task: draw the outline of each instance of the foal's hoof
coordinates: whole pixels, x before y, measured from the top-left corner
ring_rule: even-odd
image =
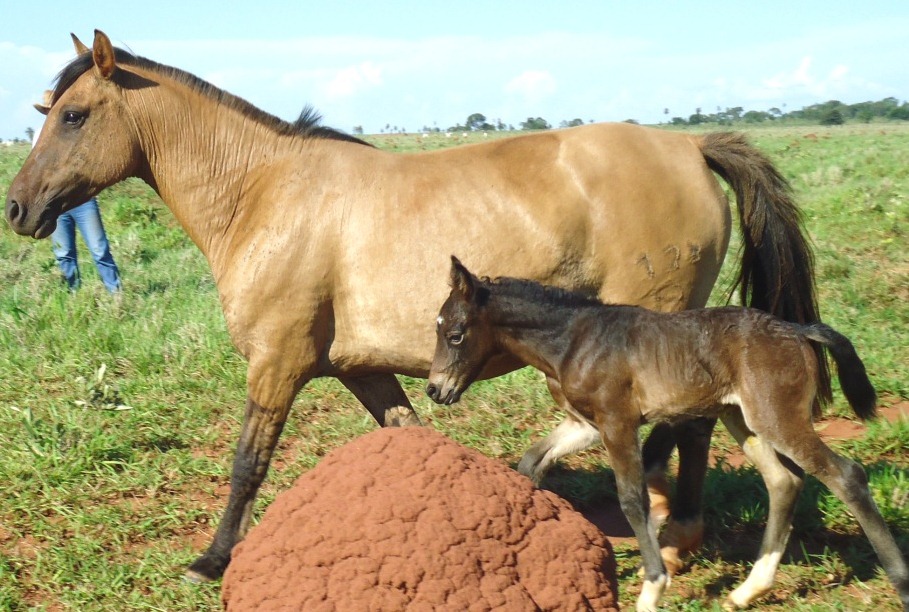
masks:
[[[732,600],[726,599],[722,605],[722,609],[726,612],[730,612],[742,609],[736,604]]]
[[[678,548],[681,554],[686,554],[692,552],[698,548],[703,543],[704,529],[703,520],[699,518],[688,521],[682,521],[671,519],[659,537],[661,547],[666,546],[672,546]]]
[[[668,576],[662,575],[657,580],[653,581],[644,580],[641,591],[636,603],[636,612],[657,612],[659,602],[664,592],[669,585],[671,580]]]
[[[699,548],[703,541],[703,521],[699,519],[681,522],[670,519],[665,528],[659,536],[660,552],[666,570],[670,577],[680,572],[684,566],[683,557]],[[643,576],[643,568],[638,574]]]
[[[533,452],[535,448],[531,447],[523,456],[518,465],[517,471],[528,478],[533,482],[534,486],[539,487],[546,470],[542,465],[542,458]]]
[[[671,519],[659,537],[662,558],[669,574],[674,576],[683,566],[681,558],[699,548],[703,542],[704,528],[702,518],[684,522]]]
[[[663,547],[660,550],[662,560],[667,574],[670,579],[680,572],[684,566],[677,548],[669,547]],[[642,579],[645,575],[645,571],[643,567],[639,567],[637,576]]]
[[[735,600],[731,595],[723,602],[722,607],[724,611],[729,612],[741,610],[748,608],[751,604],[751,602],[739,601]]]

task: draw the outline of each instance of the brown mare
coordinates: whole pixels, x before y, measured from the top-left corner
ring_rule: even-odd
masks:
[[[743,237],[740,289],[746,302],[793,321],[817,320],[811,256],[788,185],[768,160],[737,134],[688,135],[624,124],[601,124],[515,137],[441,151],[403,155],[385,152],[318,124],[309,113],[295,123],[285,122],[187,73],[113,48],[107,36],[97,30],[91,50],[74,38],[78,56],[59,74],[41,137],[10,186],[6,206],[7,220],[17,233],[43,239],[53,231],[58,215],[120,180],[136,175],[153,187],[204,254],[211,267],[232,341],[248,362],[248,391],[245,416],[234,462],[229,502],[210,549],[192,565],[187,575],[199,579],[219,577],[229,562],[231,549],[247,530],[255,498],[296,393],[314,376],[337,376],[382,426],[420,423],[394,374],[426,377],[435,341],[430,321],[448,289],[432,282],[447,270],[453,251],[490,274],[528,277],[615,302],[632,303],[666,311],[705,305],[727,250],[732,214],[714,171],[735,191]],[[679,491],[673,520],[699,525],[701,489],[713,419],[681,434]],[[522,460],[524,472],[536,477],[561,456],[594,443],[597,431],[571,416]],[[664,427],[644,446],[647,465],[664,464],[674,446],[672,429]],[[491,362],[482,376],[496,376],[520,366],[514,359]]]
[[[790,531],[796,501],[806,471],[820,479],[854,514],[874,547],[905,608],[909,609],[909,569],[873,500],[862,467],[830,450],[813,429],[812,414],[819,388],[819,361],[813,345],[827,347],[835,360],[844,395],[862,420],[875,416],[876,394],[849,339],[823,324],[801,325],[785,322],[759,310],[733,307],[661,313],[634,306],[608,305],[586,296],[511,278],[477,279],[453,256],[450,294],[437,317],[437,344],[427,387],[427,394],[437,403],[454,404],[492,359],[506,354],[538,369],[557,383],[569,410],[598,430],[615,473],[620,504],[639,542],[646,581],[638,601],[638,610],[654,610],[669,580],[649,513],[638,432],[642,422],[674,423],[695,417],[720,418],[758,469],[767,485],[770,501],[768,522],[758,559],[746,581],[729,594],[727,605],[745,607],[770,589]]]

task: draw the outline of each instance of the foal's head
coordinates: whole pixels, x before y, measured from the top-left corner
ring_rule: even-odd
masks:
[[[428,395],[437,403],[450,404],[457,402],[461,395],[480,373],[486,363],[497,351],[493,338],[493,330],[486,307],[489,297],[489,292],[474,275],[469,272],[456,257],[452,256],[451,281],[451,293],[441,308],[437,321],[437,343],[426,389]]]

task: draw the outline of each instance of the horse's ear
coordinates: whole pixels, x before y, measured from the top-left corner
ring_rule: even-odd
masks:
[[[110,40],[104,33],[99,30],[95,30],[95,36],[92,51],[95,68],[104,79],[110,79],[116,68],[114,50]]]
[[[43,92],[42,97],[42,102],[33,105],[36,110],[41,114],[46,116],[49,112],[53,103],[53,97],[54,91],[48,89]]]
[[[462,294],[465,299],[469,301],[473,296],[475,292],[475,280],[473,276],[461,262],[452,254],[451,259],[452,263],[450,283],[452,288]]]
[[[71,36],[77,55],[81,55],[87,53],[91,51],[84,43],[83,44],[74,33],[71,33]]]

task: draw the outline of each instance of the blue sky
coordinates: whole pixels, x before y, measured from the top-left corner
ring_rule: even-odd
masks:
[[[347,131],[361,125],[367,133],[378,133],[387,125],[417,131],[425,126],[447,128],[477,112],[511,125],[539,115],[554,125],[564,120],[620,121],[631,118],[648,124],[739,105],[746,110],[794,109],[835,98],[847,103],[886,98],[909,99],[909,2],[799,1],[725,2],[499,1],[484,1],[282,2],[169,1],[68,3],[49,1],[7,3],[0,18],[0,138],[24,138],[26,128],[40,125],[40,118],[31,106],[73,54],[70,31],[90,45],[95,27],[104,31],[116,44],[155,61],[185,69],[284,119],[294,119],[307,102],[321,112],[325,124]]]

